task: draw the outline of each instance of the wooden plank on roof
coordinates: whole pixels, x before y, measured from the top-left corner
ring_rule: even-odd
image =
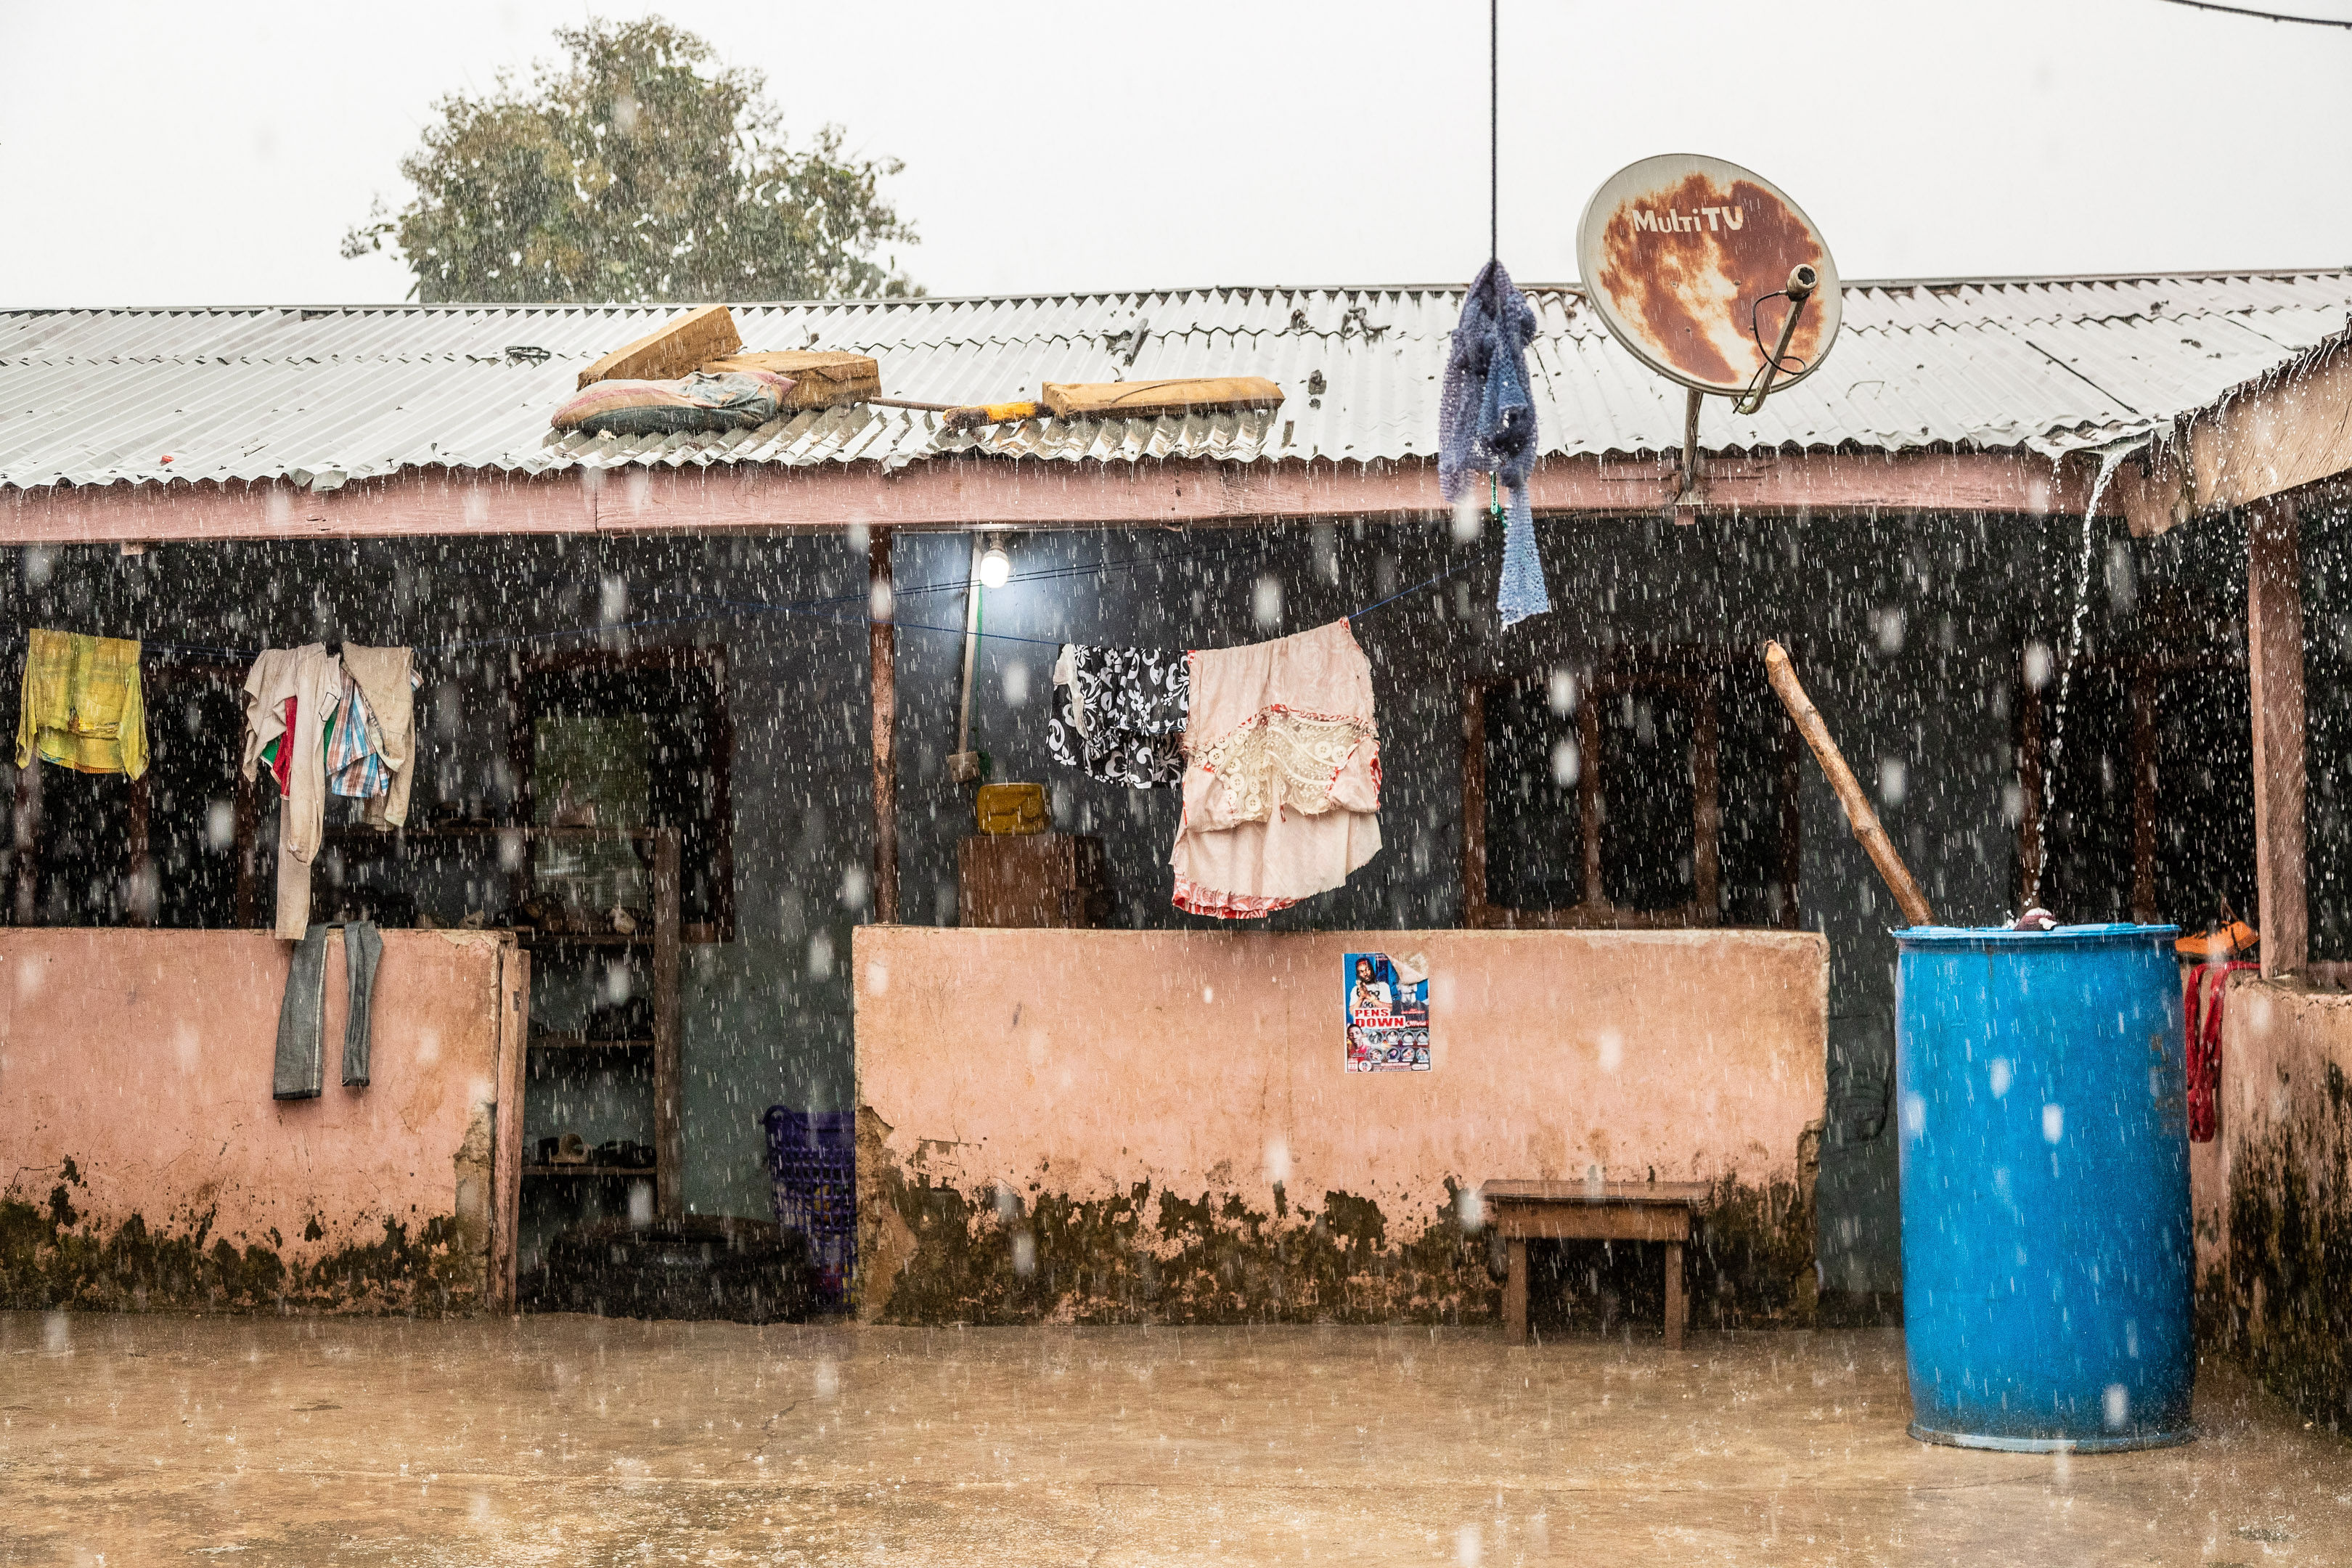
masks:
[[[576,384],[580,389],[606,379],[672,380],[685,376],[706,362],[738,353],[742,343],[726,305],[712,305],[698,308],[670,321],[660,329],[600,358],[581,372]]]
[[[881,395],[877,361],[867,355],[819,350],[736,353],[701,363],[700,370],[714,374],[743,371],[762,371],[792,378],[795,384],[784,402],[787,408],[824,408],[866,401]]]
[[[1042,401],[1058,417],[1154,417],[1165,415],[1234,409],[1272,409],[1285,402],[1281,387],[1262,377],[1226,377],[1094,384],[1045,384]]]

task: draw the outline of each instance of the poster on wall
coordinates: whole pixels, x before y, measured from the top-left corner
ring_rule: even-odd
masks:
[[[1343,985],[1345,1003],[1346,1071],[1354,1072],[1430,1071],[1431,1066],[1428,963],[1421,952],[1396,958],[1382,952],[1351,952],[1344,955]]]

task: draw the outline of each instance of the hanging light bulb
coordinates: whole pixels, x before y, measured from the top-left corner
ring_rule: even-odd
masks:
[[[980,563],[979,577],[983,586],[992,589],[1003,588],[1010,579],[1010,563],[1008,555],[995,538],[992,535],[991,542]]]

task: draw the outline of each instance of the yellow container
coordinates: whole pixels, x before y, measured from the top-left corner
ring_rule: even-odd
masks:
[[[1042,784],[1009,783],[981,785],[976,794],[977,829],[983,835],[1034,835],[1045,832],[1048,826],[1045,788]]]

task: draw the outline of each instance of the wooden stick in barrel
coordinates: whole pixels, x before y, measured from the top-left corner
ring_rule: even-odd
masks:
[[[1845,811],[1853,832],[1891,891],[1908,925],[1917,927],[1937,923],[1930,905],[1902,860],[1819,713],[1808,697],[1784,648],[1776,641],[1768,641],[1762,649],[1768,679],[1819,763]]]

